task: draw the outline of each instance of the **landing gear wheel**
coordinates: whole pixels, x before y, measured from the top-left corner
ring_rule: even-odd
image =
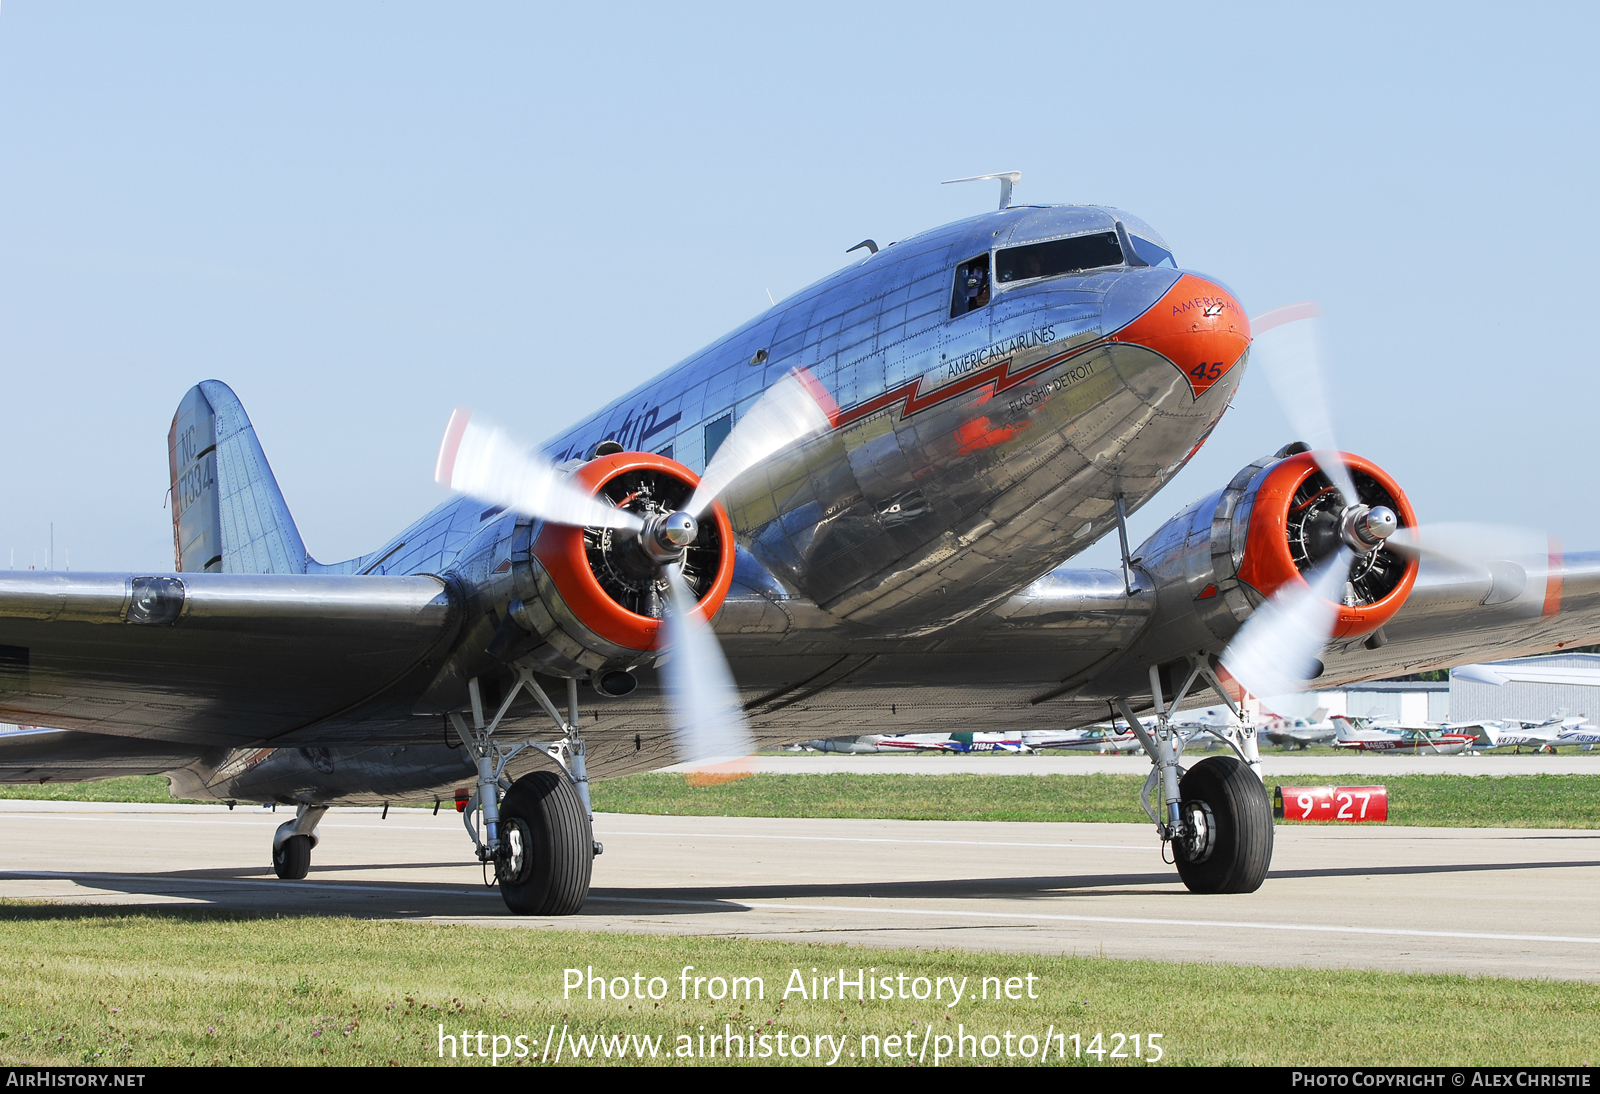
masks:
[[[1250,893],[1261,887],[1270,866],[1274,837],[1271,809],[1264,787],[1249,767],[1230,755],[1205,758],[1186,773],[1180,784],[1183,817],[1196,834],[1172,843],[1179,875],[1189,890],[1198,893]]]
[[[555,771],[535,771],[518,780],[500,803],[502,850],[494,865],[506,906],[516,915],[572,915],[581,909],[590,885],[594,846],[591,822],[571,781]]]
[[[292,835],[273,848],[273,867],[278,878],[288,880],[302,880],[308,875],[312,848],[312,837],[304,835]]]

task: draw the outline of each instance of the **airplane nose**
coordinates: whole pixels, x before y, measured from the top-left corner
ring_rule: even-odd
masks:
[[[1200,276],[1185,273],[1148,308],[1110,335],[1110,341],[1142,345],[1169,359],[1185,378],[1197,399],[1236,365],[1251,342],[1250,323],[1243,309],[1226,289]]]

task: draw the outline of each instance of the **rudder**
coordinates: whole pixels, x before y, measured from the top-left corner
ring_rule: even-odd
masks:
[[[176,571],[272,574],[306,573],[309,561],[306,549],[242,404],[226,383],[207,379],[189,390],[176,411],[168,436]]]

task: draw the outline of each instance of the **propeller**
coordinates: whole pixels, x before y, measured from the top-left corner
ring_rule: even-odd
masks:
[[[754,742],[742,710],[742,701],[710,625],[694,611],[697,601],[678,566],[670,565],[663,570],[669,585],[671,609],[664,620],[670,652],[660,665],[673,715],[675,751],[682,762],[694,765],[688,776],[690,782],[700,786],[753,774]]]
[[[831,425],[831,416],[824,403],[831,405],[832,400],[809,373],[794,370],[773,385],[742,418],[713,455],[686,509],[697,517],[740,476],[769,456],[806,438],[822,432]]]
[[[1308,301],[1274,309],[1251,321],[1256,338],[1251,354],[1252,362],[1262,368],[1297,437],[1310,446],[1317,465],[1339,491],[1348,506],[1359,500],[1352,478],[1339,456],[1322,377],[1320,332],[1316,323],[1306,321],[1321,316],[1317,303]]]
[[[1223,667],[1248,691],[1260,697],[1296,692],[1321,672],[1320,651],[1331,636],[1351,566],[1358,554],[1377,550],[1399,530],[1396,515],[1386,507],[1365,507],[1339,452],[1322,377],[1320,336],[1315,320],[1321,313],[1317,303],[1308,301],[1277,308],[1252,320],[1252,362],[1261,366],[1295,432],[1310,446],[1312,457],[1344,501],[1339,546],[1299,582],[1285,584],[1249,618],[1220,657]]]
[[[1342,546],[1308,575],[1306,584],[1287,583],[1251,615],[1220,657],[1224,667],[1244,689],[1257,696],[1277,696],[1299,691],[1305,682],[1320,674],[1321,665],[1317,657],[1330,636],[1337,616],[1337,601],[1355,555],[1349,546]]]
[[[710,624],[695,611],[697,600],[682,571],[684,552],[698,538],[698,520],[740,477],[771,456],[830,427],[836,407],[810,374],[798,368],[770,387],[742,417],[715,452],[684,510],[642,517],[591,495],[573,484],[568,474],[498,429],[475,422],[467,409],[456,409],[441,445],[435,480],[463,493],[554,524],[617,529],[635,535],[670,590],[663,626],[667,652],[659,661],[673,719],[675,750],[681,762],[693,765],[690,782],[715,782],[752,773],[753,738],[743,714],[740,696]]]
[[[558,524],[642,530],[645,522],[634,514],[603,502],[575,486],[568,476],[497,428],[472,421],[472,411],[458,406],[449,422],[436,464],[435,481],[461,493]]]
[[[1429,556],[1460,567],[1488,572],[1498,590],[1490,595],[1513,599],[1522,590],[1526,574],[1509,560],[1539,557],[1548,550],[1544,534],[1511,526],[1442,523],[1402,529],[1390,509],[1361,505],[1350,473],[1340,457],[1322,378],[1320,336],[1315,322],[1321,308],[1309,301],[1277,308],[1251,320],[1256,337],[1251,360],[1262,367],[1286,416],[1346,505],[1340,524],[1342,544],[1299,583],[1286,584],[1249,618],[1219,659],[1242,687],[1259,696],[1296,692],[1322,671],[1317,655],[1331,636],[1343,585],[1357,556],[1387,546],[1410,556]]]

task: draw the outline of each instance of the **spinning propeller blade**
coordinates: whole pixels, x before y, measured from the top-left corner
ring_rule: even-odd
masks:
[[[1321,314],[1315,302],[1304,302],[1272,310],[1252,320],[1252,329],[1256,336],[1252,349],[1252,361],[1262,367],[1286,416],[1299,439],[1308,444],[1317,463],[1349,505],[1359,500],[1349,471],[1339,457],[1321,370],[1320,332],[1314,320]]]
[[[832,401],[808,373],[796,369],[770,388],[743,417],[713,455],[686,509],[697,517],[740,476],[764,459],[787,447],[827,429],[833,421],[829,410],[823,407]]]
[[[664,620],[671,654],[660,665],[673,718],[675,751],[681,762],[693,764],[688,780],[698,785],[735,779],[753,773],[753,740],[743,714],[742,702],[713,631],[695,610],[698,601],[677,566],[667,566],[664,571],[671,593],[671,609]]]
[[[1545,532],[1518,526],[1463,522],[1438,522],[1400,529],[1389,540],[1390,545],[1403,553],[1427,557],[1471,569],[1486,569],[1497,561],[1530,558],[1549,552],[1549,539]]]
[[[473,422],[470,410],[457,408],[449,423],[436,464],[435,481],[461,493],[551,522],[573,526],[642,529],[643,521],[637,516],[596,499],[572,484],[569,477],[500,430]]]
[[[1337,616],[1337,604],[1355,554],[1348,546],[1342,546],[1308,575],[1306,584],[1286,584],[1252,614],[1221,656],[1222,665],[1243,687],[1256,696],[1274,696],[1296,692],[1319,672],[1318,654],[1329,639]]]

